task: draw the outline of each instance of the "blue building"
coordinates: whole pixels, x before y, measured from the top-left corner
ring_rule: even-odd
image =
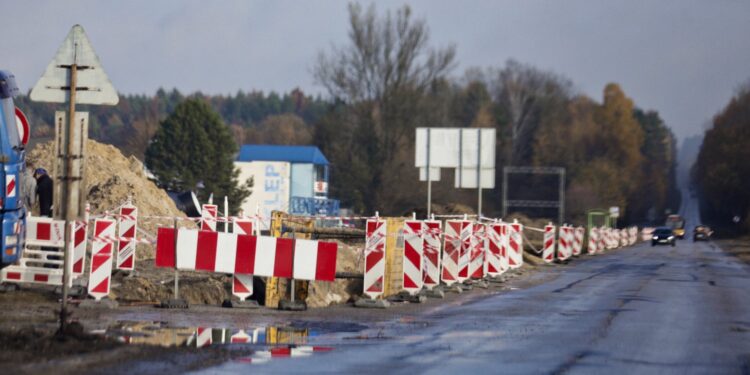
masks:
[[[254,183],[253,194],[242,203],[243,210],[249,214],[260,210],[264,218],[270,217],[270,212],[275,210],[304,215],[339,215],[339,200],[328,199],[329,162],[318,148],[314,146],[250,145],[242,145],[234,165],[240,170],[240,182],[252,177]]]

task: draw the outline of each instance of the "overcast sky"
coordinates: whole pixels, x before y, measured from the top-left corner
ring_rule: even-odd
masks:
[[[657,110],[680,138],[702,132],[707,121],[726,104],[741,83],[750,80],[750,1],[687,0],[617,1],[588,0],[584,1],[378,1],[379,12],[410,4],[416,16],[427,20],[433,46],[456,45],[459,65],[453,74],[459,78],[468,67],[502,66],[509,57],[569,77],[581,91],[599,101],[604,84],[616,81],[641,108]],[[298,86],[308,93],[322,93],[322,88],[314,84],[311,70],[318,52],[346,42],[348,28],[346,1],[210,1],[144,0],[114,1],[0,0],[0,69],[12,70],[24,92],[35,84],[73,24],[82,24],[114,85],[121,93],[152,94],[160,87],[214,94],[256,90],[286,92]]]

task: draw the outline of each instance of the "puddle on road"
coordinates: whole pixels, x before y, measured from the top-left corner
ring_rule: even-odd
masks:
[[[153,345],[167,347],[189,347],[200,348],[219,345],[242,345],[246,348],[255,349],[250,356],[237,359],[240,363],[258,364],[277,358],[303,357],[335,350],[330,346],[312,345],[321,334],[318,330],[288,326],[248,327],[243,329],[200,327],[173,327],[161,322],[121,322],[106,329],[92,332],[112,338],[124,343],[139,345]]]

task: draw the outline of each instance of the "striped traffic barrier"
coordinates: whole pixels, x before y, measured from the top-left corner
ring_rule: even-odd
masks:
[[[71,269],[71,275],[75,277],[83,274],[85,269],[87,237],[87,232],[88,226],[86,220],[78,222],[71,223],[73,230],[72,243],[69,245],[72,256]]]
[[[442,225],[442,221],[426,220],[424,223],[426,228],[424,237],[423,278],[423,286],[430,290],[439,284],[440,278],[441,250],[440,232]]]
[[[589,255],[596,254],[598,249],[598,244],[599,240],[598,229],[595,227],[591,227],[589,231],[587,251]]]
[[[232,278],[232,294],[238,297],[240,301],[244,301],[253,294],[253,274],[247,274],[235,273]],[[233,233],[241,235],[254,235],[254,229],[258,227],[254,225],[254,219],[248,218],[232,218],[232,223]]]
[[[113,251],[113,245],[111,242],[95,241],[92,244],[91,266],[89,275],[88,294],[98,301],[109,295],[111,284],[112,263]],[[115,232],[115,221],[110,219],[96,219],[94,223],[94,237],[105,236],[113,236]]]
[[[386,225],[386,221],[378,219],[374,219],[366,221],[366,241],[364,254],[365,258],[364,267],[365,267],[364,278],[364,294],[372,299],[376,299],[384,293],[385,265]]]
[[[471,245],[469,253],[469,260],[468,277],[472,279],[481,279],[485,277],[487,272],[486,269],[485,255],[486,243],[486,230],[485,225],[477,222],[472,224],[472,234],[470,242]]]
[[[461,256],[462,242],[461,235],[465,227],[471,223],[463,220],[446,220],[446,224],[444,240],[444,253],[442,259],[442,264],[441,281],[449,286],[458,281],[459,263]]]
[[[509,267],[513,269],[521,267],[523,264],[523,241],[522,237],[523,229],[523,225],[514,220],[514,223],[509,225],[509,245],[508,249],[509,255]]]
[[[584,228],[579,226],[579,227],[573,229],[573,245],[572,250],[574,256],[578,256],[582,253],[584,234]]]
[[[241,235],[230,233],[214,232],[182,228],[175,233],[174,228],[159,228],[157,236],[156,263],[157,267],[172,267],[181,270],[191,270],[233,274],[238,273],[269,277],[291,278],[301,280],[334,281],[335,275],[337,244],[333,242],[327,242],[310,240]]]
[[[548,263],[552,263],[554,261],[555,247],[555,237],[556,227],[550,223],[544,227],[543,248],[542,255],[544,262]]]
[[[507,262],[505,266],[503,264],[504,237],[503,233],[505,225],[498,223],[493,223],[486,226],[487,234],[487,251],[486,255],[487,261],[487,272],[489,275],[494,277],[503,274],[507,269]]]
[[[211,204],[203,204],[201,210],[201,222],[200,230],[213,231],[213,232],[217,231],[218,213],[218,206]]]
[[[572,254],[571,245],[571,241],[572,239],[570,227],[566,224],[565,224],[560,227],[560,232],[558,242],[558,253],[557,257],[559,261],[564,261],[570,258]]]
[[[138,211],[136,207],[129,203],[120,207],[119,212],[119,216],[117,219],[117,231],[120,238],[118,242],[117,260],[116,265],[117,269],[132,271],[135,267],[136,246],[137,242],[132,240],[136,237]]]
[[[403,267],[403,289],[412,295],[418,294],[422,287],[422,264],[424,249],[423,227],[424,225],[422,221],[414,220],[408,220],[404,222],[403,230],[404,242]]]
[[[474,232],[474,224],[470,221],[465,221],[461,228],[461,232],[459,233],[460,239],[460,248],[458,262],[458,272],[457,279],[459,282],[463,282],[469,278],[469,268],[471,259],[472,245],[472,240]]]

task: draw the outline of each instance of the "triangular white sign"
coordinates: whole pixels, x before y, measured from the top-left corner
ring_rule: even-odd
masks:
[[[76,97],[75,101],[77,104],[116,105],[119,100],[118,94],[104,71],[100,62],[88,38],[80,25],[74,25],[43,74],[30,93],[30,98],[34,101],[63,103],[69,101],[70,71],[69,67],[75,63],[78,67],[76,87]]]

